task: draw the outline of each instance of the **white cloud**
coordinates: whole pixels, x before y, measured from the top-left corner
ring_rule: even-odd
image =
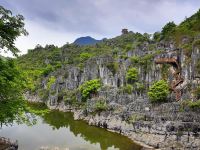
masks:
[[[100,39],[105,37],[110,38],[119,35],[122,28],[127,28],[135,32],[147,32],[152,33],[161,29],[168,21],[175,21],[175,23],[180,23],[186,16],[189,17],[200,8],[200,0],[127,0],[125,1],[119,0],[67,0],[54,1],[52,0],[21,0],[19,4],[18,0],[2,0],[2,4],[9,9],[16,13],[19,13],[25,16],[26,20],[26,28],[30,34],[26,37],[17,38],[16,45],[23,53],[26,53],[27,49],[34,48],[36,44],[46,45],[47,44],[53,44],[59,46],[61,46],[67,42],[73,42],[77,38],[81,36],[91,36],[95,38]]]
[[[29,49],[33,49],[37,44],[44,46],[47,44],[53,44],[60,47],[67,43],[67,42],[71,43],[78,37],[83,36],[87,36],[88,34],[92,34],[93,37],[99,39],[101,39],[101,35],[89,33],[82,34],[78,33],[69,33],[65,31],[56,30],[52,30],[47,27],[45,27],[42,25],[32,21],[26,21],[25,27],[29,34],[28,36],[22,36],[17,39],[15,43],[16,47],[21,51],[19,55],[27,53],[28,48]],[[9,51],[8,53],[2,52],[3,55],[11,57],[12,55]]]

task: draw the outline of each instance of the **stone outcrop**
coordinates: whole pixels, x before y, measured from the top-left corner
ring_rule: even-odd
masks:
[[[18,145],[17,141],[14,142],[9,139],[2,137],[0,137],[0,149],[3,150],[18,150]]]
[[[74,119],[82,119],[87,121],[91,125],[97,126],[120,133],[129,137],[134,140],[141,142],[156,148],[169,149],[199,149],[200,145],[199,132],[200,134],[200,120],[199,111],[192,111],[188,108],[183,106],[181,102],[188,99],[195,99],[189,90],[198,86],[200,82],[200,76],[195,69],[198,59],[200,59],[200,49],[194,46],[191,54],[192,58],[188,63],[182,49],[177,48],[172,42],[166,43],[161,43],[156,44],[156,49],[163,50],[159,53],[148,50],[148,43],[127,52],[128,59],[121,59],[115,60],[110,56],[101,56],[89,59],[84,65],[82,69],[78,67],[74,66],[63,67],[55,72],[52,73],[48,76],[55,76],[57,81],[50,87],[50,91],[46,102],[49,107],[53,109],[59,109],[62,111],[74,111]],[[72,91],[78,88],[85,81],[98,78],[101,79],[103,86],[96,95],[91,95],[91,99],[88,100],[85,108],[83,109],[73,107],[65,104],[63,96],[60,99],[60,94],[64,90]],[[172,91],[169,97],[169,101],[166,103],[156,105],[149,102],[147,95],[147,89],[153,82],[162,79],[162,68],[165,63],[171,65],[166,69],[168,83],[169,82]],[[145,66],[136,66],[139,72],[139,80],[144,86],[144,90],[134,90],[130,95],[120,90],[126,85],[126,73],[131,64],[130,57],[144,57],[148,55],[151,56]],[[98,112],[94,115],[94,107],[99,98],[104,99],[108,107],[107,111]],[[41,101],[41,99],[36,97],[25,94],[28,100]],[[43,79],[42,84],[43,89],[47,89],[47,77]],[[118,69],[113,71],[111,67],[113,62],[118,64]],[[78,101],[81,101],[81,96],[79,92],[76,92],[76,97]]]

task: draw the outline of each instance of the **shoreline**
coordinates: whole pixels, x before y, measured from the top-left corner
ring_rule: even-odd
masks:
[[[59,106],[60,105],[56,106],[48,106],[47,104],[48,109],[53,110],[57,110],[61,112],[69,112],[73,113],[73,116],[74,120],[82,120],[86,122],[89,126],[93,126],[106,129],[108,132],[112,132],[117,133],[128,138],[134,143],[142,147],[142,150],[155,150],[157,149],[152,146],[145,144],[145,143],[134,138],[133,135],[134,133],[137,137],[137,134],[133,132],[129,135],[123,132],[119,132],[119,131],[108,128],[105,128],[101,126],[99,126],[96,124],[91,124],[88,119],[89,118],[92,116],[87,116],[85,117],[81,115],[83,114],[76,114],[83,111],[80,109],[75,108],[71,106],[70,105],[70,109],[65,109]]]
[[[88,125],[93,126],[94,126],[106,129],[108,131],[119,133],[121,135],[125,136],[131,140],[134,143],[142,147],[142,150],[152,150],[157,149],[168,150],[177,149],[182,150],[182,149],[186,150],[195,149],[193,150],[198,150],[200,143],[200,139],[195,137],[192,132],[190,132],[188,137],[188,132],[182,132],[181,138],[180,136],[178,140],[177,132],[173,131],[164,132],[166,131],[164,129],[167,127],[162,125],[164,124],[155,124],[153,121],[152,123],[148,121],[142,121],[132,122],[130,123],[123,119],[123,116],[120,115],[120,112],[107,111],[103,111],[98,113],[89,113],[85,112],[82,108],[76,106],[66,105],[62,102],[58,104],[53,106],[48,105],[48,103],[45,103],[47,105],[48,109],[53,110],[57,110],[63,112],[72,112],[74,120],[81,120],[85,121]],[[26,99],[30,102],[36,103],[40,102],[44,103],[45,102],[39,101],[33,101],[36,99],[28,99],[26,96]],[[176,122],[167,122],[163,125],[170,125],[174,128],[174,123],[178,123]],[[149,130],[149,124],[153,126]]]

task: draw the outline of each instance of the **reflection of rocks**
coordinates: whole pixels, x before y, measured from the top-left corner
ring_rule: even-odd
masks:
[[[87,144],[81,144],[79,145],[73,146],[68,149],[72,150],[70,149],[75,150],[98,150],[100,149],[95,146],[90,146]]]
[[[16,141],[14,142],[9,139],[2,137],[0,137],[0,150],[18,150],[18,142]]]
[[[47,146],[41,146],[39,150],[69,150],[69,148],[63,148],[55,147],[51,148]]]
[[[121,150],[128,150],[133,149],[138,150],[142,149],[140,148],[142,147],[134,143],[129,139],[125,137],[117,135],[116,133],[107,132],[106,130],[91,126],[87,125],[85,121],[74,121],[73,114],[74,113],[65,113],[58,111],[52,111],[41,118],[43,118],[45,123],[49,124],[54,129],[67,128],[76,136],[83,138],[83,139],[88,142],[85,144],[88,146],[90,146],[90,144],[98,145],[101,147],[98,149],[106,149],[113,146]],[[69,149],[77,150],[80,145],[82,149],[83,150],[82,145],[78,144],[75,145],[70,145]],[[88,150],[92,147],[90,147],[84,149]],[[78,113],[77,115],[78,119],[80,119]],[[82,113],[81,109],[79,114],[83,114]],[[92,150],[96,149],[96,146],[93,147],[95,148],[90,150]],[[74,111],[75,113],[75,109],[71,109]],[[126,146],[124,146],[124,143],[126,143]],[[87,143],[91,143],[88,145]]]

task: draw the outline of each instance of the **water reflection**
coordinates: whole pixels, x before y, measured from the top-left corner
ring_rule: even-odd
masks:
[[[87,125],[84,121],[73,121],[73,113],[65,113],[57,111],[52,111],[42,116],[38,117],[38,122],[36,125],[29,127],[25,124],[19,125],[15,125],[11,127],[4,127],[3,130],[0,130],[0,136],[5,136],[13,139],[17,139],[20,144],[20,150],[27,150],[27,148],[30,150],[38,150],[42,146],[56,147],[55,146],[65,149],[68,148],[71,150],[90,150],[88,149],[95,150],[101,149],[104,150],[110,149],[131,150],[139,150],[142,148],[132,142],[132,141],[125,137],[115,133],[109,132],[104,129],[99,128],[92,126]]]
[[[54,111],[44,116],[44,121],[50,125],[51,125],[53,129],[58,129],[62,127],[69,127],[70,131],[76,136],[81,136],[85,141],[89,141],[91,144],[95,144],[99,143],[102,150],[106,150],[108,147],[112,147],[113,145],[116,149],[117,148],[124,150],[135,150],[140,149],[140,147],[131,142],[129,139],[118,134],[109,132],[104,129],[102,129],[92,126],[88,126],[85,122],[81,121],[75,121],[74,122],[72,113],[64,113],[56,111]]]

